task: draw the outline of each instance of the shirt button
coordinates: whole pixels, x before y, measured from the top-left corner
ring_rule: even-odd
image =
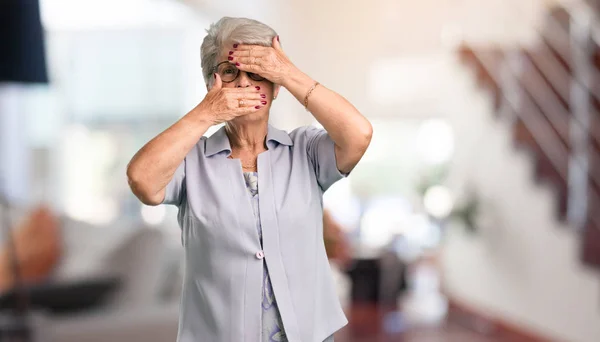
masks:
[[[264,252],[262,251],[258,251],[258,253],[257,251],[255,255],[256,257],[256,258],[260,260],[264,258]]]

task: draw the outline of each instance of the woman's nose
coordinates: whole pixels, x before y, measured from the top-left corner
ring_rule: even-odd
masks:
[[[252,81],[251,80],[248,76],[246,72],[240,70],[239,73],[240,73],[236,87],[242,88],[249,87],[252,85]]]

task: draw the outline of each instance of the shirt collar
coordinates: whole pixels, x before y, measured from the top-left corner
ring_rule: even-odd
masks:
[[[231,154],[231,148],[229,140],[225,130],[225,126],[223,126],[206,140],[205,152],[205,156],[209,157],[223,151],[228,151],[227,157]],[[267,147],[269,147],[269,142],[272,141],[288,146],[293,146],[293,142],[288,133],[282,130],[277,129],[269,124],[268,126],[267,141]]]

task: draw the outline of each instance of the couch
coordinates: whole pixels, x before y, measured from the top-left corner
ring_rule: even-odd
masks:
[[[118,277],[121,281],[115,291],[98,307],[74,314],[59,315],[40,311],[31,312],[35,328],[36,342],[74,342],[89,341],[134,342],[175,341],[177,333],[182,250],[178,239],[174,238],[174,234],[165,233],[170,229],[178,229],[175,220],[167,227],[150,227],[131,222],[124,222],[108,225],[92,225],[65,217],[59,219],[63,244],[63,254],[48,282],[66,282],[109,275]],[[15,224],[26,215],[26,210],[12,209],[11,216]]]

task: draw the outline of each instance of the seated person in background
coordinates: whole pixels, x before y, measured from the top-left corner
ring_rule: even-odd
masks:
[[[12,230],[20,273],[21,278],[24,284],[33,284],[38,283],[46,279],[54,269],[60,259],[62,247],[61,244],[59,224],[57,218],[52,214],[50,210],[44,207],[38,207],[33,210],[23,221]],[[5,292],[13,287],[14,282],[11,251],[8,239],[4,235],[4,231],[2,231],[2,245],[0,248],[0,292]]]
[[[340,225],[335,221],[328,209],[324,209],[323,214],[323,230],[326,253],[330,261],[331,262],[335,262],[341,269],[345,269],[351,261],[351,252],[349,243]]]

